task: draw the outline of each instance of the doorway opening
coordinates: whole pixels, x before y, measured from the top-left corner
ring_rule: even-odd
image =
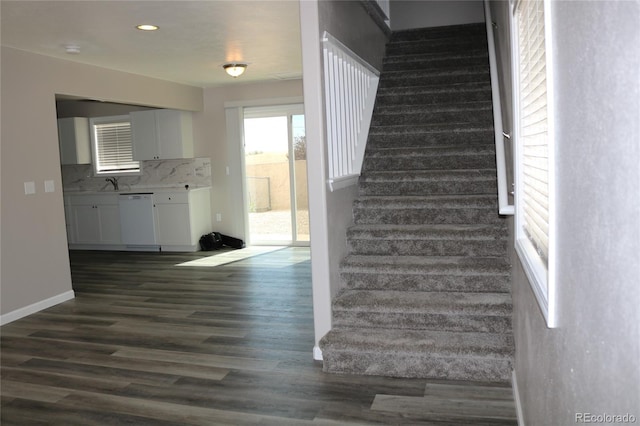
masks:
[[[244,144],[245,209],[248,219],[248,242],[253,245],[309,245],[309,217],[308,208],[306,143],[303,108],[302,104],[244,108],[243,124]]]

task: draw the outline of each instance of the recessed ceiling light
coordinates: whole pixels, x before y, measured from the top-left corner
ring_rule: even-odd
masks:
[[[136,28],[143,31],[154,31],[159,29],[159,27],[155,25],[149,24],[140,24],[142,25],[137,25]]]

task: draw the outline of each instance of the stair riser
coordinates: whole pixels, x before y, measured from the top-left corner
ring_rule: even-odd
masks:
[[[386,45],[386,56],[428,54],[440,53],[444,54],[453,53],[458,53],[463,54],[471,50],[486,48],[487,43],[485,39],[481,38],[469,39],[444,38],[436,40],[420,40],[412,41],[392,42]]]
[[[475,209],[442,208],[436,209],[391,209],[365,208],[355,207],[353,215],[355,224],[393,224],[408,225],[431,224],[467,224],[471,223],[480,224],[494,224],[501,223],[500,219],[495,210]]]
[[[398,313],[388,312],[380,313],[376,312],[348,311],[333,309],[333,327],[348,328],[375,328],[398,329],[414,329],[440,331],[498,333],[506,333],[511,332],[511,322],[510,317],[486,315],[442,314],[412,313]]]
[[[414,77],[403,75],[399,75],[396,77],[390,77],[380,80],[379,89],[402,87],[409,87],[413,86],[417,87],[424,86],[428,86],[441,87],[445,85],[449,85],[465,83],[486,83],[490,81],[489,72],[477,72],[475,73],[453,74],[437,74],[435,75],[427,74]]]
[[[396,126],[370,126],[369,137],[381,135],[387,136],[391,135],[396,136],[400,136],[401,140],[398,147],[410,147],[410,139],[411,135],[424,136],[436,135],[440,136],[458,133],[466,135],[471,135],[477,132],[484,132],[490,130],[493,135],[493,126],[490,126],[486,123],[470,123],[463,122],[459,123],[419,123],[414,125]],[[402,142],[403,138],[405,142]]]
[[[359,239],[347,236],[347,242],[349,254],[368,255],[417,256],[505,256],[507,247],[506,240],[413,240],[391,239]]]
[[[359,194],[365,196],[406,195],[410,196],[431,195],[491,194],[496,191],[496,187],[495,180],[461,181],[444,181],[399,181],[377,182],[359,182]]]
[[[367,145],[372,148],[385,148],[394,147],[399,148],[403,147],[410,148],[415,148],[441,146],[460,146],[489,145],[494,143],[494,133],[492,129],[467,132],[448,132],[418,133],[414,134],[388,133],[370,133]]]
[[[495,169],[495,157],[494,153],[482,154],[458,155],[409,156],[394,156],[393,153],[387,153],[387,158],[366,156],[363,167],[364,172],[378,171],[415,170],[449,170],[472,169]]]
[[[463,69],[469,67],[488,65],[488,57],[484,54],[474,55],[471,51],[469,56],[453,56],[448,58],[425,56],[422,58],[400,56],[388,58],[383,62],[383,70],[382,75],[387,72],[400,71],[423,70],[440,70],[444,68],[459,68]]]
[[[493,118],[493,114],[491,110],[485,110],[482,109],[478,110],[447,111],[441,112],[419,112],[399,114],[382,114],[378,113],[373,115],[371,126],[390,126],[409,125],[417,123],[431,124],[438,123],[490,123]]]
[[[387,353],[351,352],[323,349],[323,371],[328,373],[370,375],[409,378],[416,378],[505,383],[510,383],[512,364],[509,359],[471,358],[467,357],[463,358],[431,356],[427,353],[416,355],[411,354]]]
[[[416,29],[402,30],[394,32],[389,42],[396,43],[410,41],[433,40],[437,40],[449,38],[479,38],[486,37],[486,26],[482,23],[475,23],[473,24],[466,24],[451,26],[433,27],[426,29]]]
[[[442,27],[438,28],[430,28],[438,31],[432,31],[425,32],[423,28],[418,31],[404,30],[393,33],[389,41],[388,45],[396,45],[421,43],[458,44],[466,42],[467,44],[470,40],[477,41],[480,39],[486,40],[486,28],[479,27],[457,30],[449,30]],[[486,44],[484,48],[486,51]]]
[[[479,91],[457,92],[427,93],[423,94],[394,94],[390,91],[388,95],[379,95],[376,100],[376,107],[381,106],[406,105],[436,105],[467,102],[487,101],[491,101],[491,92],[487,90],[477,90]]]
[[[423,274],[381,273],[377,270],[370,273],[356,272],[341,272],[341,280],[345,286],[351,289],[384,290],[419,291],[477,292],[508,292],[510,288],[509,275],[503,275],[472,274],[464,275],[438,274]]]
[[[445,105],[428,104],[424,105],[394,105],[390,106],[376,105],[374,110],[372,119],[380,118],[384,118],[388,116],[406,116],[416,119],[419,123],[432,115],[455,114],[451,117],[455,118],[458,114],[479,115],[477,114],[492,112],[492,105],[490,101],[483,101],[471,103],[467,102],[455,103],[452,102]]]

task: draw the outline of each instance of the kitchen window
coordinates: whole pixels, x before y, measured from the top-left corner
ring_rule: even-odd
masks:
[[[96,175],[133,174],[140,174],[141,170],[140,161],[133,161],[133,151],[131,131],[131,123],[128,115],[121,116],[99,117],[90,119],[92,147],[94,162],[94,171]]]
[[[517,0],[512,2],[513,9],[512,34],[514,82],[515,182],[516,209],[515,214],[516,249],[539,305],[549,327],[555,327],[557,321],[555,284],[554,211],[554,154],[553,93],[550,4],[550,0]]]

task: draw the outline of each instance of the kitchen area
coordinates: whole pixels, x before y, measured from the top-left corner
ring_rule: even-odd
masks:
[[[212,231],[211,196],[211,162],[209,158],[194,157],[192,112],[108,103],[91,100],[57,99],[58,129],[67,238],[69,248],[76,250],[109,250],[190,252],[199,250],[199,237]]]

